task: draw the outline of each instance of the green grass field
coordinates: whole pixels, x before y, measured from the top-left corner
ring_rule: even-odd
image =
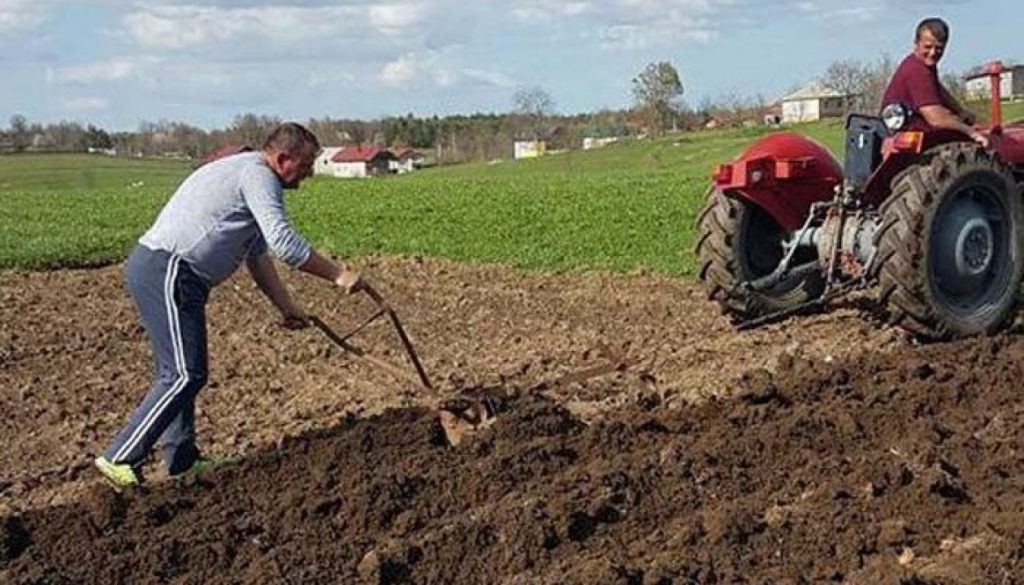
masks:
[[[623,272],[646,271],[675,275],[693,273],[693,224],[713,165],[732,158],[768,129],[754,128],[685,134],[582,152],[568,152],[533,160],[461,165],[375,180],[344,180],[316,177],[289,195],[288,207],[297,227],[316,245],[346,257],[385,254],[418,255],[468,261],[504,263],[525,268],[557,271],[603,269]],[[13,155],[0,157],[0,268],[45,268],[93,265],[120,261],[191,167],[180,161],[118,159],[83,155]],[[815,137],[838,154],[842,140],[840,123],[834,121],[796,126],[793,130]],[[1006,119],[1024,118],[1024,103],[1008,106]]]

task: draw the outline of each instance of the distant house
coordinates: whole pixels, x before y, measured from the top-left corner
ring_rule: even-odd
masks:
[[[368,177],[388,174],[390,170],[390,162],[395,158],[393,154],[387,150],[376,146],[358,146],[350,145],[340,148],[330,159],[330,172],[333,176],[350,178],[355,177]]]
[[[342,150],[343,146],[324,146],[314,163],[314,174],[321,175],[326,175],[335,176],[335,171],[334,164],[331,160],[338,152]]]
[[[514,159],[533,158],[543,156],[547,150],[545,141],[521,140],[514,143]]]
[[[390,161],[390,171],[394,173],[401,174],[407,173],[422,167],[424,159],[423,155],[415,149],[408,147],[403,148],[389,149],[394,159]]]
[[[608,145],[619,141],[621,139],[616,136],[609,137],[584,137],[582,143],[583,150],[589,150],[597,148],[601,148]]]
[[[786,96],[781,99],[782,110],[781,115],[783,123],[789,123],[813,121],[824,118],[843,117],[844,97],[855,97],[853,96],[845,96],[840,92],[824,87],[818,83],[813,83],[803,88]]]
[[[1000,78],[1000,94],[1003,99],[1017,99],[1024,98],[1024,64],[1014,66],[1006,66]],[[990,96],[991,88],[990,78],[985,72],[983,67],[977,67],[968,72],[965,78],[965,90],[970,99],[986,99]]]

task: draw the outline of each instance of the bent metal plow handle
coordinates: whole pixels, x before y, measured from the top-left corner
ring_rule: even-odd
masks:
[[[429,389],[433,388],[404,329],[396,313],[384,300],[379,293],[368,284],[364,284],[363,290],[374,302],[378,307],[379,311],[383,311],[387,315],[416,371],[423,386]]]
[[[404,371],[383,360],[377,358],[369,354],[364,350],[348,342],[346,338],[352,334],[340,335],[334,331],[331,327],[315,316],[310,316],[309,321],[313,325],[347,353],[357,358],[373,364],[402,380],[413,382],[415,381]]]
[[[338,334],[319,318],[311,316],[309,322],[322,332],[336,344],[349,353],[374,364],[403,379],[409,378],[406,374],[389,363],[371,356],[364,350],[348,342],[350,338],[383,315],[387,316],[399,338],[405,352],[415,369],[421,384],[427,389],[433,388],[404,329],[397,315],[374,289],[368,285],[364,285],[363,291],[371,298],[378,308],[376,312],[353,330],[343,335]]]
[[[397,315],[374,289],[364,285],[363,290],[373,301],[379,309],[361,324],[345,335],[339,335],[320,319],[314,316],[309,316],[309,322],[350,355],[373,364],[402,380],[412,381],[411,376],[387,362],[376,358],[360,348],[348,342],[348,339],[385,314],[391,323],[417,373],[420,382],[433,398],[439,400]],[[437,416],[446,440],[451,446],[458,446],[468,434],[492,421],[494,417],[494,413],[478,400],[469,400],[458,404],[448,404],[443,401],[438,407]]]

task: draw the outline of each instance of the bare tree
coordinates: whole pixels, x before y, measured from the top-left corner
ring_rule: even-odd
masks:
[[[644,112],[650,131],[654,134],[659,134],[668,127],[675,118],[675,114],[679,107],[679,99],[683,92],[683,87],[677,70],[668,62],[649,63],[642,72],[633,79],[633,93],[639,108]]]
[[[948,72],[942,75],[942,84],[946,89],[956,100],[962,104],[966,104],[969,97],[966,89],[966,85],[963,76],[954,72]]]
[[[258,115],[251,113],[247,113],[235,117],[227,131],[236,145],[246,145],[256,148],[260,147],[268,133],[276,126],[281,123],[281,119],[275,116]]]
[[[866,70],[867,75],[864,90],[864,107],[868,113],[877,113],[883,105],[881,101],[886,88],[895,71],[895,64],[892,58],[884,52],[877,60],[867,65]]]
[[[547,132],[548,118],[554,114],[555,104],[549,92],[540,86],[534,86],[517,90],[513,98],[516,113],[523,117],[525,130],[533,141],[540,140]]]
[[[863,109],[864,95],[867,88],[869,77],[868,67],[859,61],[853,60],[840,60],[831,63],[820,80],[822,86],[841,94],[844,116],[855,110]]]

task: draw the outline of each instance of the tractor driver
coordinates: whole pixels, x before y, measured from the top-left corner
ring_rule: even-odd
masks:
[[[210,289],[228,278],[244,262],[257,286],[280,312],[285,328],[295,329],[307,326],[309,317],[293,299],[275,269],[270,254],[291,267],[329,281],[349,294],[365,286],[360,274],[319,254],[292,228],[285,214],[283,190],[297,187],[301,181],[310,176],[320,145],[310,130],[294,123],[283,123],[269,134],[261,151],[235,154],[200,167],[179,186],[150,229],[142,236],[125,264],[125,281],[153,348],[154,382],[126,424],[95,463],[101,473],[119,488],[141,484],[140,468],[156,441],[162,440],[165,464],[171,477],[208,468],[212,462],[202,457],[195,443],[194,415],[196,395],[207,379],[206,305]]]
[[[915,115],[913,123],[917,129],[926,130],[930,128],[955,130],[963,133],[983,146],[988,148],[988,138],[973,127],[974,117],[944,88],[939,79],[937,66],[943,55],[949,36],[949,26],[940,18],[929,18],[920,22],[916,29],[913,51],[904,59],[895,72],[883,95],[882,106],[900,102],[910,108]]]

